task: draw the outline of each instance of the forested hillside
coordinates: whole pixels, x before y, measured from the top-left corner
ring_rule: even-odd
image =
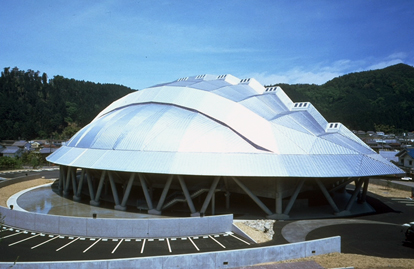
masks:
[[[102,110],[113,101],[131,92],[131,89],[120,85],[94,83],[65,78],[61,76],[55,76],[51,80],[45,75],[31,70],[22,71],[17,68],[4,68],[0,78],[0,139],[25,139],[29,140],[39,138],[68,139],[78,130],[87,124]],[[414,68],[404,64],[400,64],[379,70],[353,73],[336,78],[322,85],[299,84],[297,85],[279,84],[294,102],[307,101],[312,103],[329,122],[341,122],[352,130],[367,130],[391,132],[414,131]]]
[[[61,76],[56,76],[52,79],[48,80],[47,74],[41,74],[32,70],[24,71],[14,68],[4,68],[0,78],[0,139],[25,139],[29,140],[37,138],[43,138],[66,139],[71,137],[75,132],[88,123],[102,110],[113,101],[131,92],[131,89],[120,85],[110,84],[102,84],[68,79]]]
[[[294,102],[307,101],[312,103],[322,114],[329,122],[337,121],[342,123],[352,130],[366,130],[393,132],[414,131],[414,67],[402,63],[379,70],[369,71],[348,74],[331,80],[322,85],[316,85],[302,84],[296,85],[278,84],[289,96]]]

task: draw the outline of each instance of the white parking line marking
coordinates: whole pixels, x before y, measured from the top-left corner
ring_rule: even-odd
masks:
[[[209,237],[213,240],[218,244],[224,248],[226,248],[226,247],[216,240],[216,239],[209,235]]]
[[[20,233],[16,233],[6,236],[0,238],[1,239],[2,239],[10,237],[23,233],[24,232],[18,232]]]
[[[31,239],[40,235],[41,234],[37,234],[37,235],[32,236],[16,242],[10,244],[7,246],[11,246],[25,241]]]
[[[117,245],[116,246],[111,253],[112,255],[114,253],[123,241],[125,239],[121,239]]]
[[[200,250],[190,237],[188,237],[188,238],[196,249],[198,250],[196,251],[200,251]]]
[[[141,255],[143,253],[145,245],[146,239],[144,239],[141,250]]]
[[[62,249],[76,241],[81,237],[77,237],[77,238],[71,241],[65,245],[60,248],[56,249],[56,251],[58,251]]]
[[[36,248],[42,245],[58,238],[60,237],[56,236],[44,242],[30,248],[32,249]]]
[[[86,252],[91,248],[101,240],[101,238],[100,238],[91,245],[82,252],[84,253]]]
[[[168,246],[168,247],[170,254],[172,252],[171,247],[169,241],[169,240],[167,237],[166,239]]]
[[[250,243],[244,240],[242,240],[242,239],[237,237],[232,234],[229,235],[243,242],[248,245],[250,245]]]

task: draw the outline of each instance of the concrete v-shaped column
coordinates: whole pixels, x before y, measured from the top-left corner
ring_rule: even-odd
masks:
[[[75,167],[74,166],[71,170],[71,180],[72,184],[73,194],[75,194],[77,190],[77,183],[76,179],[77,181],[76,176],[77,168]]]
[[[149,194],[146,182],[145,176],[141,174],[138,174],[139,179],[142,187],[147,204],[148,208],[148,210],[153,210],[153,206],[150,194]]]
[[[338,213],[339,211],[338,207],[337,206],[333,200],[329,193],[325,187],[321,182],[320,179],[316,178],[315,179],[315,180],[321,190],[331,206],[334,210],[335,213]]]
[[[126,204],[130,194],[135,177],[135,173],[131,173],[131,175],[128,181],[127,186],[123,195],[123,197],[122,201],[120,205],[116,205],[115,208],[115,209],[122,210],[126,210]]]
[[[65,175],[66,177],[65,169],[66,171],[66,166],[61,165],[59,171],[59,180],[58,187],[59,193],[62,193],[65,185],[66,178]]]
[[[91,201],[96,199],[95,198],[93,184],[91,176],[89,170],[86,170],[86,175],[88,186],[90,197]]]
[[[100,201],[99,200],[102,192],[103,186],[105,179],[107,171],[105,170],[103,170],[101,174],[101,175],[98,187],[96,194],[95,199],[90,201],[90,204],[94,206],[98,206],[100,205]]]
[[[368,188],[369,182],[369,178],[364,178],[363,181],[364,179],[364,184],[363,188],[362,195],[358,202],[363,203],[366,201],[366,196]]]
[[[203,214],[204,214],[212,197],[214,193],[218,183],[220,179],[220,176],[216,176],[218,177],[215,177],[212,183],[208,193],[201,208],[200,213]]]
[[[351,197],[348,202],[345,210],[349,212],[351,210],[352,206],[354,203],[356,199],[355,199],[358,193],[360,192],[362,184],[365,181],[361,178],[356,182],[356,186],[354,191]]]
[[[192,201],[191,196],[187,188],[184,179],[183,180],[182,176],[178,175],[178,179],[182,189],[188,205],[190,209],[191,213],[191,216],[200,216],[200,213],[198,212],[196,212],[196,210]]]
[[[161,210],[165,200],[167,194],[170,186],[173,179],[174,175],[170,175],[167,180],[160,198],[158,204],[157,203],[157,208],[155,209],[148,210],[148,213],[151,214],[159,215],[161,214]]]
[[[108,171],[109,182],[110,182],[112,193],[115,204],[114,208],[118,210],[126,210],[121,208],[120,203],[119,197],[116,186],[113,175],[113,173]]]
[[[285,209],[284,213],[285,215],[289,215],[290,211],[293,206],[293,205],[297,198],[298,194],[299,194],[302,187],[305,181],[304,177],[303,179],[300,179],[293,194],[292,195]]]
[[[240,181],[235,177],[231,177],[242,190],[258,205],[266,214],[270,215],[274,214],[269,210],[260,199],[256,196]]]
[[[69,186],[71,179],[71,170],[74,168],[70,167],[67,167],[65,182],[64,186],[63,193],[64,196],[68,196],[69,194]]]
[[[85,169],[82,169],[81,173],[80,178],[76,192],[74,189],[74,193],[73,200],[78,201],[82,200],[81,199],[81,197],[80,197],[83,185],[83,183],[85,175]]]

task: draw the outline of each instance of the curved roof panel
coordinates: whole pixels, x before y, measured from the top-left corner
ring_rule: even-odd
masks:
[[[183,78],[173,82],[161,84],[132,93],[114,102],[106,108],[89,124],[72,137],[67,144],[48,157],[48,161],[62,165],[95,169],[164,174],[276,177],[356,177],[404,173],[399,169],[372,150],[344,126],[339,123],[328,123],[318,111],[309,103],[293,103],[280,87],[265,88],[253,79],[239,79],[230,75],[217,76],[209,75],[200,76]]]

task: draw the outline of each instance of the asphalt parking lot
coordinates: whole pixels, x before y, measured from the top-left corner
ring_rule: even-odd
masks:
[[[168,238],[137,239],[119,238],[92,238],[60,235],[46,234],[27,231],[4,226],[0,234],[1,241],[0,244],[1,261],[5,262],[24,261],[63,261],[86,260],[115,259],[167,255],[172,255],[204,252],[246,248],[252,245],[244,238],[232,233],[188,237]]]

